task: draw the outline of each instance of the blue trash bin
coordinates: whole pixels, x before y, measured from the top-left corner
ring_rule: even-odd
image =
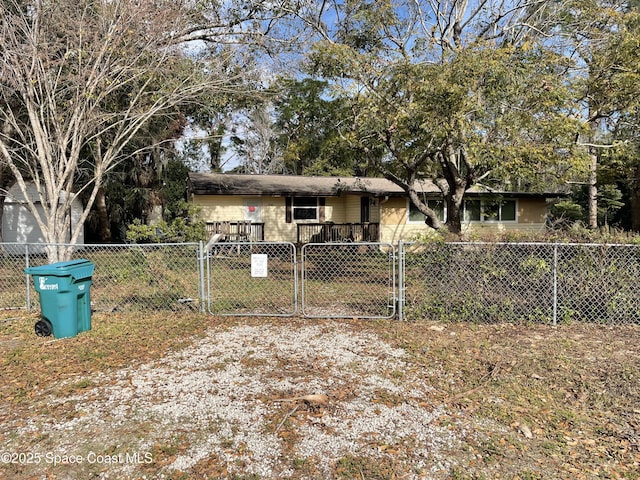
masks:
[[[41,320],[35,324],[35,332],[40,336],[47,336],[52,334],[56,338],[64,338],[73,337],[80,333],[91,329],[91,316],[90,287],[92,283],[92,275],[96,265],[86,259],[79,259],[24,269],[25,272],[33,277],[35,289],[40,294],[41,314]]]

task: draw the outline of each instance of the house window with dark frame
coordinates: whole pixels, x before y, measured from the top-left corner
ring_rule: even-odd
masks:
[[[443,199],[427,199],[426,203],[429,208],[435,212],[438,218],[442,222],[444,222],[446,218],[446,207]],[[408,223],[425,223],[425,215],[421,213],[415,205],[409,200],[409,212]]]
[[[317,197],[294,197],[292,200],[292,217],[294,221],[319,221],[319,202]]]
[[[482,208],[480,200],[466,200],[465,199],[463,209],[464,207],[463,218],[465,222],[477,222],[481,221],[481,216]]]
[[[502,200],[500,207],[500,221],[517,221],[517,211],[516,200]]]
[[[471,200],[465,200],[463,217],[465,222],[515,222],[517,219],[517,205],[515,199],[503,200],[484,200],[475,199]]]

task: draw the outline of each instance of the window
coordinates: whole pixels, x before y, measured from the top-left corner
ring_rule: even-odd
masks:
[[[464,205],[464,213],[463,217],[465,222],[511,222],[516,222],[516,200],[465,200]]]
[[[315,197],[294,197],[292,203],[292,212],[294,221],[318,221],[319,218],[318,213],[318,199]]]
[[[500,202],[495,200],[487,201],[482,202],[482,221],[500,221]]]
[[[427,199],[427,206],[436,213],[437,216],[440,221],[444,222],[446,215],[446,209],[444,201],[441,199]],[[408,223],[425,223],[425,215],[421,213],[418,209],[413,203],[409,201],[409,214]]]
[[[481,217],[481,204],[480,200],[466,200],[464,203],[464,212],[463,217],[465,222],[476,221],[480,221]]]
[[[516,200],[503,200],[501,203],[501,210],[500,217],[501,221],[516,221]]]

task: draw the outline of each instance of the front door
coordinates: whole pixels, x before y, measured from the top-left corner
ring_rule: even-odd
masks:
[[[360,214],[360,222],[362,223],[366,223],[370,222],[370,201],[369,197],[361,197]]]

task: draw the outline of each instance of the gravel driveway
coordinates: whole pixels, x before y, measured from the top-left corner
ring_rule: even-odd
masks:
[[[316,323],[241,325],[214,328],[188,348],[149,364],[132,366],[114,373],[86,379],[91,385],[79,395],[42,399],[53,414],[39,413],[7,427],[14,431],[4,450],[35,442],[40,461],[25,470],[37,478],[159,478],[179,478],[182,471],[186,478],[335,478],[338,471],[349,477],[349,467],[356,472],[363,458],[382,466],[393,463],[395,472],[406,472],[405,478],[440,478],[448,469],[446,452],[457,447],[456,430],[441,420],[448,415],[444,407],[430,399],[429,376],[438,373],[410,362],[405,351],[393,348],[373,334],[345,323],[328,321]]]

